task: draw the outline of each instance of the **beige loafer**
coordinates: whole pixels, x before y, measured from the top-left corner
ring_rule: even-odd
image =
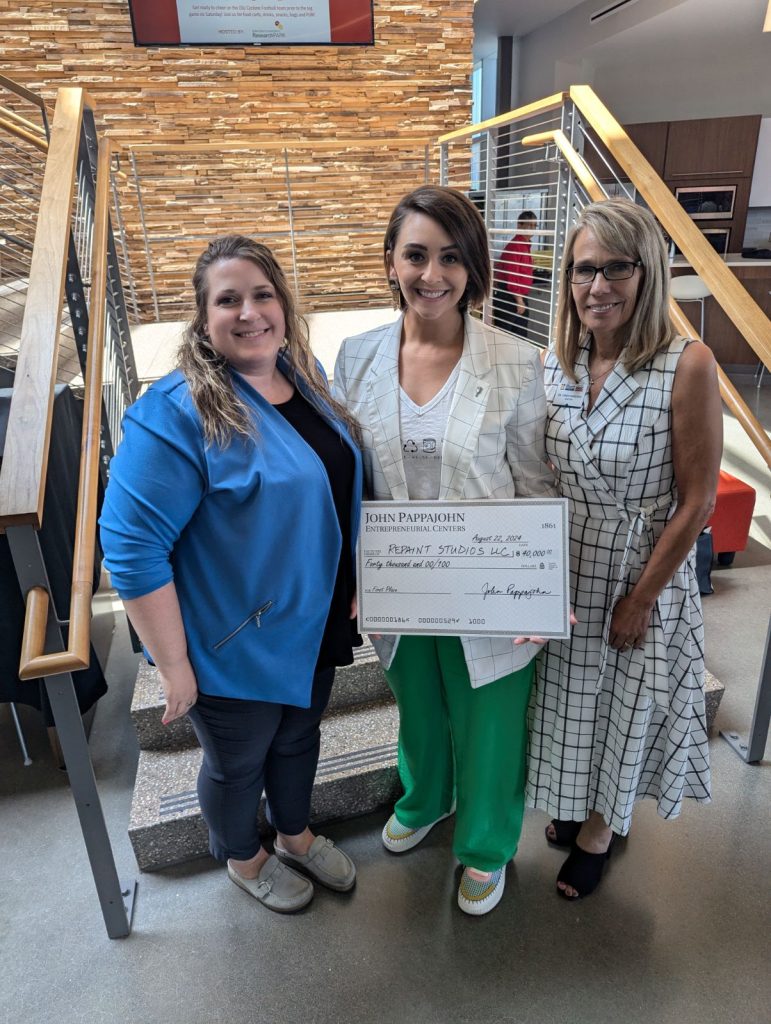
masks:
[[[316,836],[313,841],[306,855],[299,856],[286,851],[274,844],[276,856],[284,863],[298,868],[312,878],[328,888],[341,892],[349,891],[354,886],[356,879],[356,868],[349,856],[336,847],[332,840],[322,836]]]
[[[270,855],[255,879],[244,878],[233,867],[229,860],[227,864],[228,875],[233,882],[269,909],[281,913],[293,913],[307,906],[312,900],[314,893],[313,885],[309,880],[280,862],[276,856]]]

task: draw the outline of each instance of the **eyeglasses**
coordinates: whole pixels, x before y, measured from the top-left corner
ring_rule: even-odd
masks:
[[[635,269],[642,266],[642,261],[615,261],[600,267],[596,267],[588,265],[572,265],[567,268],[567,275],[571,283],[581,285],[589,284],[593,282],[597,273],[601,273],[607,281],[617,281],[629,279],[633,276]]]

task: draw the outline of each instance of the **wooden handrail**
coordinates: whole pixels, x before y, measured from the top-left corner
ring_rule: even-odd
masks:
[[[767,464],[771,469],[771,440],[760,423],[746,404],[722,368],[718,364],[717,369],[721,397]],[[552,143],[557,146],[591,199],[597,201],[608,198],[587,164],[561,129],[525,136],[522,140],[523,146],[541,146]],[[677,302],[670,296],[670,314],[676,328],[682,336],[700,338],[698,333],[685,315]],[[717,262],[720,275],[729,275],[733,280],[734,276],[706,242],[710,257]],[[632,148],[636,148],[621,127],[617,126],[619,131],[624,135]],[[755,302],[740,285],[741,292],[749,302]],[[615,149],[606,143],[615,159]],[[669,228],[669,224],[660,215],[659,219]],[[627,170],[633,184],[637,185],[631,173]],[[651,168],[652,173],[660,185],[660,181]],[[642,190],[648,203],[647,192]],[[640,153],[640,161],[645,159]]]
[[[5,117],[13,121],[34,134],[40,135],[45,138],[46,134],[42,125],[38,125],[30,121],[14,110],[4,105],[0,105],[0,113]]]
[[[34,133],[20,126],[2,114],[7,115],[9,112],[0,108],[0,127],[3,131],[27,142],[42,152],[47,154],[49,147],[48,142],[45,138],[45,136]]]
[[[636,188],[644,195],[646,203],[674,240],[693,268],[709,288],[713,296],[765,365],[771,367],[771,323],[759,306],[725,265],[701,232],[623,129],[589,86],[571,86],[570,97],[591,127]]]
[[[315,151],[321,150],[358,149],[370,150],[379,147],[395,147],[404,148],[411,145],[423,147],[434,144],[435,140],[424,137],[396,137],[398,138],[311,140],[284,139],[258,140],[254,139],[240,140],[224,140],[220,142],[143,143],[133,144],[123,142],[124,148],[130,152],[139,153],[218,152],[246,151],[253,153],[260,150],[274,150],[295,149]]]
[[[761,424],[748,407],[730,379],[718,364],[717,371],[719,386],[722,400],[732,413],[770,469],[771,469],[771,440]],[[698,333],[683,312],[677,301],[670,297],[670,315],[679,333],[685,337],[700,338]]]
[[[607,198],[604,192],[586,163],[561,129],[556,129],[526,136],[521,141],[522,145],[527,147],[555,144],[560,150],[576,176],[592,200],[597,201]]]
[[[502,127],[506,125],[526,118],[536,113],[560,108],[567,97],[568,93],[558,93],[503,114],[441,136],[437,140],[440,145],[488,130]]]
[[[28,593],[19,676],[23,680],[88,668],[90,657],[90,632],[99,473],[101,412],[107,277],[107,256],[111,147],[109,140],[104,139],[99,143],[92,248],[92,282],[83,409],[83,420],[69,620],[68,650],[44,655],[45,627],[48,610],[48,594],[41,588],[34,588]]]
[[[52,127],[30,267],[28,289],[21,330],[20,345],[0,479],[0,531],[11,525],[32,525],[38,530],[42,522],[55,381],[56,377],[71,212],[84,94],[82,89],[67,87],[59,90]]]
[[[0,86],[17,95],[36,106],[41,110],[41,114],[45,115],[45,102],[40,96],[13,80],[4,75],[0,74]]]

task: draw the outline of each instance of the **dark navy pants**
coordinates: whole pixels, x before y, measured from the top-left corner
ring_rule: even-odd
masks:
[[[305,709],[283,704],[216,697],[201,693],[189,714],[204,755],[198,781],[199,805],[209,830],[211,854],[218,860],[246,860],[254,857],[261,847],[257,821],[258,807],[264,790],[269,805],[271,820],[279,832],[289,835],[302,833],[309,823],[311,793],[319,756],[320,742],[319,722],[328,702],[334,677],[334,668],[318,671],[314,678],[310,707]]]

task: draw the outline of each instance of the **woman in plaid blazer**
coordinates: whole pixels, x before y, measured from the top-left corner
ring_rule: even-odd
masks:
[[[385,269],[402,314],[396,321],[344,341],[336,365],[333,393],[361,424],[366,497],[377,500],[510,498],[554,494],[553,475],[545,461],[544,436],[545,403],[538,352],[516,339],[490,329],[468,314],[490,290],[490,265],[485,227],[474,205],[453,189],[425,186],[403,198],[392,214],[384,242]],[[465,868],[457,897],[462,911],[483,915],[501,900],[507,863],[516,852],[523,816],[527,707],[537,646],[499,637],[391,636],[372,637],[400,709],[399,768],[405,791],[382,833],[387,850],[401,854],[418,844],[437,821],[456,811],[453,850]]]

